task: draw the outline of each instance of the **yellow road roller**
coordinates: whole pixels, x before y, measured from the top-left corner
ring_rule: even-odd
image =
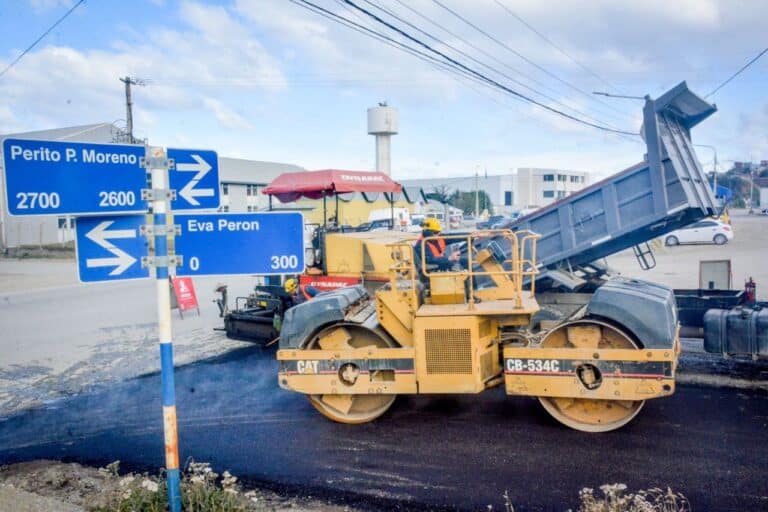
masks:
[[[508,395],[537,397],[545,409],[563,425],[586,432],[607,432],[624,426],[638,414],[646,400],[673,394],[675,387],[675,374],[680,347],[673,290],[645,281],[614,278],[597,289],[579,310],[560,322],[541,320],[535,294],[537,234],[504,230],[493,230],[441,237],[448,243],[462,248],[463,257],[454,269],[439,271],[427,264],[422,243],[420,254],[414,251],[412,239],[386,244],[390,264],[387,283],[370,295],[361,285],[322,294],[286,312],[277,353],[280,388],[307,394],[310,403],[324,416],[338,422],[356,424],[372,421],[386,412],[398,394],[472,394],[503,385]]]

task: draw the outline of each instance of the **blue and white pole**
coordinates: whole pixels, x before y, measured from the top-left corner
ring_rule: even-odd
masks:
[[[151,174],[152,188],[155,194],[152,203],[154,217],[157,307],[161,364],[161,377],[164,437],[169,509],[172,512],[181,512],[181,500],[178,443],[172,341],[170,288],[168,283],[169,267],[167,244],[166,219],[169,198],[164,195],[168,188],[168,163],[166,151],[161,147],[149,147],[147,157]]]

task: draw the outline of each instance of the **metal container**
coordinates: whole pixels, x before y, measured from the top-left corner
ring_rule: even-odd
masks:
[[[768,357],[768,309],[759,307],[745,307],[741,306],[730,310],[720,309],[711,309],[704,314],[704,348],[707,352],[731,355],[736,354],[757,357]]]
[[[690,134],[690,129],[717,111],[716,107],[697,96],[682,82],[659,98],[646,100],[642,133],[648,149],[645,160],[623,171],[513,222],[510,227],[515,230],[530,230],[542,235],[537,244],[537,260],[543,271],[561,269],[571,272],[586,264],[647,241],[711,215],[717,210],[715,200],[694,150]]]
[[[744,303],[744,291],[740,290],[720,290],[698,289],[675,289],[674,292],[677,304],[679,321],[682,326],[691,327],[704,327],[704,316],[707,311],[711,309],[730,309]]]

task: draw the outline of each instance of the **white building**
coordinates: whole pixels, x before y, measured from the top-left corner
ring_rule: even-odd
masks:
[[[420,188],[424,194],[445,190],[449,193],[454,191],[471,192],[478,189],[487,193],[496,213],[506,213],[527,208],[546,206],[558,199],[583,188],[589,184],[589,176],[588,172],[550,169],[521,168],[515,173],[496,175],[467,176],[451,178],[406,179],[398,181],[408,188]]]
[[[219,173],[221,192],[221,206],[218,211],[237,212],[251,212],[268,209],[268,197],[262,194],[260,190],[281,173],[303,171],[301,167],[289,164],[228,158],[219,156]],[[6,202],[4,165],[0,151],[0,199],[0,250],[12,247],[60,244],[74,240],[74,216],[41,216],[27,217],[9,216]],[[31,139],[95,143],[111,143],[119,141],[125,135],[109,123],[95,124],[0,136],[0,145],[5,138]]]
[[[589,184],[589,176],[588,172],[566,170],[531,168],[518,168],[516,186],[517,195],[515,204],[523,208],[542,207],[551,203],[585,187]]]

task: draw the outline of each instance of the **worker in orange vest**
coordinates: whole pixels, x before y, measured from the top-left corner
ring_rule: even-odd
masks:
[[[422,226],[422,233],[414,247],[415,256],[417,260],[421,259],[422,244],[424,247],[426,264],[437,266],[437,270],[450,270],[455,263],[459,262],[460,258],[459,252],[452,252],[446,256],[446,240],[440,237],[430,239],[425,242],[425,238],[439,235],[442,230],[439,220],[429,217],[424,219]]]

